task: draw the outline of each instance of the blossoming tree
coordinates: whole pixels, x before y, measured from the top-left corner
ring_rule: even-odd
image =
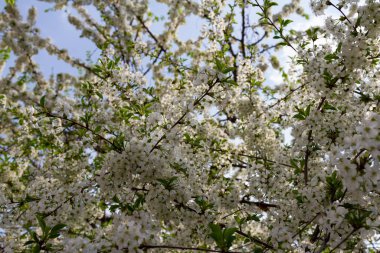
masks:
[[[326,9],[337,14],[326,18],[324,26],[300,30],[290,29],[291,17],[308,18],[297,0],[291,2],[264,0],[159,0],[169,10],[163,18],[158,17],[148,0],[76,0],[42,0],[51,3],[53,12],[68,7],[76,10],[67,20],[99,48],[101,55],[95,63],[75,58],[43,36],[35,25],[36,11],[32,6],[26,19],[18,12],[17,2],[9,0],[0,15],[0,62],[3,67],[11,53],[15,60],[0,80],[0,217],[2,232],[0,243],[2,252],[297,252],[374,251],[380,225],[380,107],[380,40],[380,2],[373,0],[312,0],[311,5],[315,15],[322,15]],[[81,74],[59,73],[46,77],[33,57],[43,50],[79,70]],[[176,32],[186,24],[189,17],[196,17],[204,25],[201,34],[184,41]],[[288,71],[276,56],[284,47],[294,51]],[[275,87],[265,80],[265,76],[279,74],[283,77],[281,84]],[[150,27],[164,19],[163,32],[156,32]],[[284,143],[284,129],[291,129],[292,142]],[[89,5],[101,18],[94,18],[88,10]]]

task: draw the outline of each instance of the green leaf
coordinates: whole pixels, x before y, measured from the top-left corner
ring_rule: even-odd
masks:
[[[31,251],[33,253],[40,253],[41,251],[40,245],[39,244],[35,244],[37,245],[34,245]]]
[[[44,218],[42,214],[37,214],[37,220],[39,225],[41,229],[44,233],[45,235],[45,231],[46,233],[48,228],[45,222]]]
[[[326,195],[330,202],[333,202],[340,199],[344,196],[343,185],[342,180],[338,177],[337,172],[338,171],[334,171],[330,176],[326,177]]]
[[[214,239],[215,242],[220,249],[224,250],[223,247],[224,247],[223,234],[222,228],[221,228],[219,224],[214,224],[210,223],[209,226],[211,230],[212,231],[210,235],[212,239]]]
[[[54,239],[52,238],[56,238],[60,236],[60,231],[65,227],[67,226],[65,224],[61,224],[61,223],[56,225],[50,230],[49,237],[49,238]]]
[[[339,57],[334,53],[330,53],[332,54],[328,54],[323,58],[329,63],[330,63],[334,60],[339,59]]]
[[[99,125],[95,127],[94,132],[95,133],[99,133],[101,130],[101,126]]]
[[[25,245],[23,246],[29,245],[35,243],[37,243],[33,240],[29,240],[23,244]]]
[[[226,68],[222,71],[224,74],[226,74],[235,70],[237,68],[233,67],[228,67]]]
[[[323,110],[330,110],[335,111],[338,109],[336,108],[330,104],[326,102],[325,102],[323,106]]]
[[[218,71],[222,72],[224,68],[224,66],[225,66],[223,62],[222,62],[218,59],[215,60],[216,66]]]
[[[356,204],[349,204],[343,207],[349,209],[349,211],[345,216],[345,218],[351,226],[355,229],[359,229],[363,227],[367,226],[366,221],[367,217],[369,217],[370,216],[372,212],[365,209]]]
[[[174,164],[170,164],[170,167],[176,171],[176,172],[181,173],[187,176],[188,175],[187,170],[185,167],[178,163],[172,163]]]
[[[339,43],[335,52],[337,53],[341,52],[342,46],[342,42],[339,42]]]
[[[173,177],[172,177],[165,179],[157,179],[157,181],[161,183],[162,187],[163,185],[165,189],[169,191],[173,190],[175,186],[176,180],[179,178],[175,176]]]
[[[281,24],[282,24],[283,28],[284,27],[293,22],[292,20],[286,19],[287,20],[283,20]]]
[[[292,117],[300,120],[304,120],[310,115],[311,105],[311,104],[309,105],[304,109],[296,107],[297,113],[297,114]]]
[[[226,251],[231,247],[233,242],[236,238],[234,235],[234,233],[239,230],[238,229],[233,227],[234,228],[228,228],[222,229],[222,227],[218,224],[214,224],[210,223],[209,226],[212,232],[211,231],[210,237],[214,240],[217,245],[222,251]]]
[[[251,214],[247,216],[246,220],[248,221],[252,220],[257,222],[261,221],[260,220],[261,215],[253,214]]]
[[[307,36],[308,34],[309,39],[313,40],[311,41],[316,41],[318,38],[318,33],[317,35],[319,28],[311,28],[307,30],[306,31]]]
[[[39,105],[44,108],[45,106],[45,101],[46,95],[45,95],[41,97],[40,100]]]
[[[11,49],[7,47],[3,49],[0,49],[0,61],[4,62],[10,58],[10,55]]]
[[[27,229],[28,232],[32,239],[37,243],[39,242],[39,239],[36,232],[34,231],[29,230],[31,229]]]
[[[103,96],[101,92],[97,91],[95,92],[97,96],[101,99],[103,99]]]
[[[223,231],[224,245],[224,250],[228,250],[232,245],[233,241],[237,238],[233,235],[238,229],[236,228],[227,228]]]
[[[15,4],[15,0],[5,0],[6,3],[13,6]]]
[[[207,210],[213,208],[214,205],[206,200],[202,196],[198,196],[195,198],[195,202],[201,209],[202,213],[203,213]]]

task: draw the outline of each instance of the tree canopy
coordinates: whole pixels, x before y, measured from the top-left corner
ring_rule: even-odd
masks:
[[[376,0],[313,0],[309,3],[313,13],[304,12],[306,1],[238,0],[39,0],[50,3],[50,13],[70,10],[67,21],[98,48],[99,57],[93,61],[75,57],[42,34],[36,23],[37,11],[32,5],[24,18],[17,7],[23,0],[6,0],[0,14],[0,64],[3,71],[0,81],[0,244],[2,252],[232,252],[374,252],[379,249],[380,209],[380,64],[380,3]],[[52,64],[37,62],[34,57],[41,53],[47,53],[78,70],[45,75],[40,66]],[[323,15],[324,24],[305,27],[304,21]],[[194,32],[194,19],[202,23],[202,30]],[[282,81],[274,85],[268,77],[274,77]],[[165,10],[165,15],[158,14],[158,4]],[[292,51],[291,57],[283,58],[285,50]],[[188,34],[189,39],[179,35],[179,30]]]

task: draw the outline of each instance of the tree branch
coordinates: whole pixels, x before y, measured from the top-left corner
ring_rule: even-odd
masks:
[[[194,107],[198,105],[200,102],[211,90],[219,81],[217,78],[202,95],[194,101],[193,105]],[[187,108],[186,110],[183,114],[168,130],[169,131],[171,130],[180,123],[183,119],[188,114],[189,110]],[[161,142],[162,140],[166,138],[166,134],[163,134],[160,138],[155,144],[152,148],[149,153],[152,153],[158,146]]]
[[[353,24],[352,23],[346,15],[341,9],[342,8],[340,8],[334,4],[330,1],[328,1],[327,0],[326,5],[328,5],[332,6],[336,9],[342,14],[345,19],[346,20],[347,20],[349,24]]]
[[[245,44],[245,31],[246,27],[245,22],[245,14],[246,0],[243,0],[242,5],[241,16],[242,20],[241,37],[241,41],[240,39],[241,45],[242,54],[244,58],[246,57]]]
[[[123,152],[112,142],[106,138],[99,134],[94,132],[94,131],[87,126],[84,125],[71,119],[69,119],[65,117],[53,114],[47,111],[44,111],[44,112],[48,117],[57,118],[67,121],[73,124],[89,131],[94,135],[106,142],[110,144],[113,148],[113,149],[119,153]]]
[[[359,229],[355,228],[348,234],[348,235],[337,244],[334,248],[329,251],[329,253],[330,253],[337,249],[338,248],[352,236],[352,234],[353,234]]]
[[[271,26],[275,28],[275,29],[279,34],[281,38],[285,41],[287,45],[293,49],[297,54],[298,52],[295,48],[283,34],[282,32],[277,26],[266,14],[263,8],[258,2],[257,0],[255,0],[255,1],[257,5],[261,10],[265,16],[265,18]]]
[[[275,248],[271,245],[258,239],[247,234],[242,231],[238,230],[237,232],[236,230],[236,233],[245,237],[256,243],[261,245],[268,249],[273,249]]]
[[[185,250],[201,251],[206,252],[212,252],[229,253],[240,253],[242,252],[230,251],[216,250],[199,248],[189,247],[176,246],[168,245],[140,245],[139,248],[140,249],[146,250],[151,249],[166,249]]]

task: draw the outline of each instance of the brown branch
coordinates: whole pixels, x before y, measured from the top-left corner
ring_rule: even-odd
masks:
[[[236,234],[242,235],[242,236],[247,238],[254,242],[263,246],[268,249],[273,249],[275,248],[271,245],[258,239],[247,234],[242,231],[239,230],[235,232],[238,233]]]
[[[380,52],[379,54],[372,56],[371,55],[368,59],[372,60],[376,59],[380,57]]]
[[[327,5],[328,5],[332,6],[339,11],[348,22],[349,24],[353,24],[352,23],[346,15],[341,9],[341,8],[332,3],[331,1],[327,1],[326,4]]]
[[[245,198],[244,198],[239,202],[243,204],[248,204],[257,206],[259,208],[264,211],[269,211],[270,208],[278,208],[279,206],[275,204],[267,203],[266,203],[262,201],[250,201]]]
[[[242,20],[241,37],[241,41],[240,39],[241,44],[241,48],[243,57],[244,58],[246,57],[245,44],[245,31],[246,27],[245,22],[245,16],[246,0],[243,0],[242,5],[241,16]]]
[[[54,118],[58,118],[69,122],[73,124],[89,131],[94,135],[101,139],[102,140],[110,144],[114,149],[116,151],[119,153],[123,152],[112,142],[106,138],[99,134],[94,132],[94,131],[87,126],[84,125],[71,119],[69,119],[65,117],[53,114],[47,111],[45,111],[46,116]]]
[[[326,233],[328,234],[325,234],[324,238],[323,243],[320,247],[315,253],[320,253],[324,251],[327,247],[328,246],[327,243],[329,242],[330,238],[330,233]]]
[[[304,179],[305,187],[308,183],[308,163],[310,155],[311,155],[310,144],[312,140],[312,129],[310,129],[308,133],[306,149],[305,154],[304,162],[305,162],[303,171],[304,175]],[[321,109],[326,99],[326,97],[322,97],[320,102],[317,107],[317,111],[322,111]]]
[[[272,45],[266,48],[263,48],[260,52],[259,50],[259,54],[261,54],[265,52],[280,46],[279,44],[275,44],[273,45]]]
[[[283,97],[279,99],[273,104],[268,107],[270,109],[276,106],[283,101],[287,100],[292,94],[300,89],[301,89],[305,86],[307,85],[305,84],[303,84],[298,87],[290,90],[290,92],[288,93]]]
[[[155,58],[151,64],[148,68],[143,74],[144,76],[151,70],[154,65],[158,60],[160,56],[163,51],[161,48],[160,50]]]
[[[266,37],[268,33],[266,30],[263,35],[258,40],[251,44],[251,46],[255,46],[259,44],[263,39],[264,41],[265,36]],[[261,54],[261,51],[260,52]]]
[[[306,148],[304,162],[305,162],[303,171],[304,175],[304,179],[305,187],[308,183],[308,165],[309,157],[311,153],[310,148],[309,150],[310,143],[312,139],[312,130],[309,130],[307,139],[307,143]]]
[[[308,226],[322,213],[318,213],[314,216],[313,217],[313,218],[305,223],[305,224],[297,233],[292,236],[292,239],[296,238],[296,237],[304,231],[307,227]]]
[[[288,164],[283,163],[274,161],[266,158],[264,157],[257,156],[253,155],[249,155],[242,153],[237,153],[234,155],[251,158],[251,159],[262,160],[265,162],[267,162],[281,165],[286,167],[293,168],[293,166]],[[211,151],[219,152],[223,152],[225,153],[229,152],[227,150],[219,149],[211,149]]]
[[[167,52],[163,45],[162,45],[158,39],[151,31],[146,25],[142,18],[140,16],[136,15],[137,20],[138,20],[145,30],[156,43],[165,54]]]
[[[242,200],[239,202],[246,204],[250,204],[255,205],[260,208],[260,209],[264,211],[268,211],[270,207],[277,207],[275,208],[279,207],[278,205],[274,204],[266,203],[261,201],[261,202],[250,201],[246,200]]]
[[[329,251],[329,253],[333,252],[335,250],[350,238],[352,235],[353,234],[359,229],[355,228],[348,234],[348,235],[337,244],[334,248]]]
[[[193,105],[194,107],[197,106],[200,102],[211,90],[219,81],[217,78],[202,95],[194,101]],[[169,131],[171,130],[179,124],[185,117],[188,113],[189,111],[187,108],[186,110],[182,115],[168,130]],[[160,138],[155,144],[152,148],[149,153],[152,153],[158,146],[161,142],[163,140],[166,138],[166,134],[163,134]]]
[[[166,249],[185,250],[201,251],[206,252],[212,252],[229,253],[240,253],[242,252],[230,251],[216,250],[199,248],[187,247],[178,246],[166,245],[141,245],[140,244],[139,249],[145,250],[152,249]]]

